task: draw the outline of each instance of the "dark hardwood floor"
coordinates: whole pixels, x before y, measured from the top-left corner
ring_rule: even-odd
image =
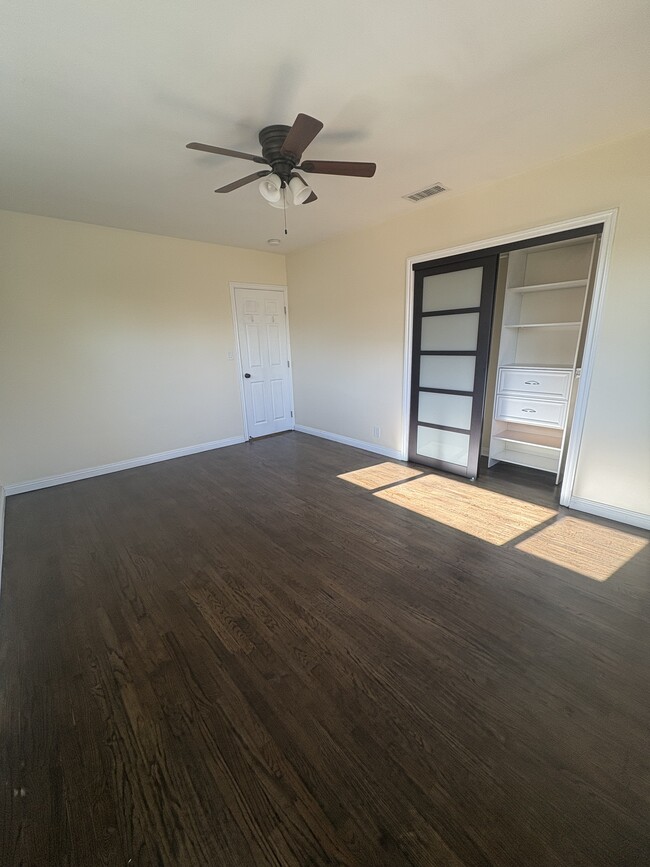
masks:
[[[296,433],[22,495],[8,499],[0,618],[0,722],[2,778],[2,865],[149,865],[231,867],[346,865],[397,867],[404,865],[650,865],[650,576],[647,534],[563,510],[558,517],[553,485],[534,472],[496,467],[474,485]]]

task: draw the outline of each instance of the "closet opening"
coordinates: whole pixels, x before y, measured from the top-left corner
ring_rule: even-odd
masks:
[[[571,429],[578,384],[582,369],[586,327],[590,311],[594,277],[601,232],[591,234],[505,252],[500,254],[495,305],[498,313],[493,322],[488,379],[488,391],[483,429],[482,454],[487,455],[489,467],[501,462],[530,467],[554,474],[556,485],[561,481]]]
[[[557,485],[562,481],[571,437],[593,303],[604,222],[577,227],[412,263],[413,295],[409,321],[409,399],[407,460],[473,478],[478,474],[478,450],[490,467],[497,464],[525,466],[551,474]],[[460,333],[453,347],[450,327],[462,312],[475,313],[477,336]],[[478,283],[469,302],[469,281],[481,265],[483,278],[479,296]],[[459,387],[459,368],[472,367]],[[454,304],[446,297],[455,290],[463,303]],[[470,316],[464,315],[463,324],[469,326]],[[447,300],[438,304],[436,292]]]

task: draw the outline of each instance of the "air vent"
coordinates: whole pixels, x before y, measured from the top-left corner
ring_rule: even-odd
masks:
[[[418,202],[429,197],[439,194],[447,190],[441,183],[435,183],[426,188],[408,195],[402,197],[413,202]]]

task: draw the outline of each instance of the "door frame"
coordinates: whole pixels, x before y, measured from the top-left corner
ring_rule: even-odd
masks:
[[[571,433],[568,445],[563,479],[560,492],[560,505],[571,507],[578,463],[584,430],[586,414],[601,320],[618,212],[618,207],[607,210],[557,222],[533,227],[508,234],[484,239],[466,244],[409,257],[406,261],[406,287],[405,318],[401,460],[408,460],[409,427],[410,423],[411,367],[414,290],[414,277],[413,266],[419,263],[477,252],[549,235],[583,228],[596,224],[602,224],[601,243],[596,268],[591,306],[587,323],[581,374],[578,383]]]
[[[237,365],[241,409],[244,437],[246,441],[251,439],[248,428],[243,380],[244,374],[241,349],[239,341],[239,335],[236,306],[236,289],[283,291],[283,303],[286,310],[286,327],[287,353],[289,364],[289,395],[292,424],[290,430],[295,430],[295,411],[293,385],[293,363],[291,349],[289,319],[288,290],[287,285],[247,283],[238,281],[230,281],[231,311],[232,316],[235,358]]]

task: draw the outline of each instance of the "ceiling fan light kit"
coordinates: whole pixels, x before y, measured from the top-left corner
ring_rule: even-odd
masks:
[[[281,198],[282,182],[281,178],[276,173],[271,173],[261,180],[259,184],[259,190],[263,198],[271,204],[278,202]]]
[[[294,204],[299,205],[305,203],[308,198],[312,195],[313,191],[311,187],[305,183],[297,176],[295,175],[290,178],[288,185],[292,195]]]
[[[303,152],[323,128],[322,122],[305,114],[298,114],[293,126],[275,125],[264,127],[259,134],[262,156],[194,142],[188,143],[187,148],[248,160],[269,166],[270,170],[261,170],[217,189],[216,193],[227,193],[258,180],[261,195],[271,206],[286,210],[289,196],[294,205],[311,203],[318,198],[301,176],[296,173],[296,168],[308,173],[363,177],[372,177],[377,169],[374,163],[335,161],[308,161],[299,166]]]

